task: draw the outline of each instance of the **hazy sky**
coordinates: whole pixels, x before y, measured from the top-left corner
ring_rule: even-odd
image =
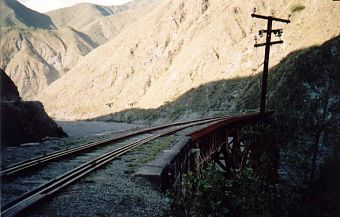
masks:
[[[85,2],[102,5],[116,5],[125,3],[130,1],[132,0],[17,0],[20,2],[25,5],[25,6],[37,11],[41,12],[45,12],[64,7],[72,6],[72,5],[80,3]]]

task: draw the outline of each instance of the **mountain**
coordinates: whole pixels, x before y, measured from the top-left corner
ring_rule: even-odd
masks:
[[[39,27],[38,23],[46,18],[50,19],[47,15],[43,15],[26,8],[16,1],[8,1],[2,0],[1,5],[1,18],[10,17],[11,20],[18,19],[23,22],[12,22],[13,26],[1,25],[0,31],[1,35],[1,46],[0,65],[16,84],[23,99],[29,100],[36,99],[37,94],[39,94],[50,84],[59,78],[72,68],[79,59],[101,44],[112,38],[117,34],[129,23],[133,22],[140,16],[150,9],[149,3],[156,2],[155,0],[146,0],[134,2],[129,5],[107,7],[90,4],[82,4],[50,12],[51,16],[58,25],[59,30],[44,29]],[[39,15],[38,20],[31,20],[36,16],[31,13]],[[29,22],[35,22],[28,26],[24,24]],[[2,16],[4,14],[9,14],[12,16]],[[32,26],[40,28],[31,28]]]
[[[104,6],[86,3],[77,4],[73,6],[59,9],[46,13],[51,18],[58,28],[71,27],[89,36],[94,41],[99,44],[103,44],[110,39],[111,39],[116,35],[126,26],[150,11],[160,0],[135,0],[122,5]]]
[[[13,26],[22,27],[27,27],[47,29],[54,29],[56,28],[54,24],[48,16],[32,10],[26,7],[17,1],[15,0],[0,0],[0,27],[9,27]]]
[[[80,58],[88,53],[98,45],[85,35],[85,34],[78,32],[71,28],[67,28],[58,31],[38,30],[13,27],[9,29],[5,28],[0,28],[1,38],[0,46],[1,52],[0,67],[4,69],[17,86],[20,94],[26,100],[31,99],[35,99],[37,94],[41,93],[48,85],[58,79],[70,69]]]
[[[93,40],[99,44],[103,44],[117,35],[119,32],[130,24],[134,22],[142,16],[147,13],[151,11],[160,0],[147,0],[141,1],[133,1],[125,4],[124,10],[119,13],[114,14],[107,16],[98,18],[93,20],[93,21],[82,27],[78,30],[89,36]]]
[[[62,8],[48,12],[45,14],[51,18],[58,28],[62,28],[68,26],[79,30],[83,28],[93,22],[97,22],[102,18],[108,17],[112,15],[117,15],[129,11],[149,6],[161,1],[162,0],[135,0],[129,2],[125,4],[119,5],[105,6],[87,3],[82,3],[71,6],[70,7]],[[141,16],[141,14],[138,15]]]
[[[1,96],[0,99],[1,121],[1,130],[0,143],[2,147],[7,146],[11,146],[29,142],[37,142],[46,137],[65,137],[67,135],[46,113],[41,103],[36,101],[34,102],[21,101],[15,85],[2,69],[0,69]]]
[[[70,26],[78,30],[90,23],[94,20],[100,18],[119,13],[124,11],[128,9],[128,7],[123,5],[121,6],[103,6],[92,4],[86,3],[76,4],[76,5],[51,11],[45,14],[50,17],[58,28],[62,28],[68,26]]]
[[[173,101],[192,88],[196,88],[203,84],[221,80],[247,76],[255,74],[262,69],[261,64],[263,60],[263,48],[254,49],[254,34],[266,27],[266,22],[256,19],[252,19],[250,15],[254,6],[260,14],[279,16],[285,18],[292,12],[292,21],[289,25],[274,23],[274,28],[284,28],[284,44],[272,46],[270,63],[272,67],[292,51],[324,42],[339,33],[340,28],[339,17],[339,4],[325,0],[319,1],[304,0],[297,3],[293,0],[286,0],[278,2],[267,2],[253,1],[241,2],[234,0],[226,2],[221,0],[211,1],[178,0],[174,1],[167,0],[160,3],[155,8],[126,27],[114,38],[92,51],[78,62],[67,74],[49,86],[40,97],[49,113],[58,118],[89,118],[118,112],[133,108],[149,109],[156,108]],[[301,10],[296,10],[297,6],[303,6]]]

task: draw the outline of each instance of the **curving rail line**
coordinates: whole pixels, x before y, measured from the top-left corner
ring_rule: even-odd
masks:
[[[50,154],[38,157],[21,162],[11,165],[4,169],[0,171],[0,177],[4,177],[16,174],[35,167],[43,165],[50,161],[77,153],[87,150],[114,142],[131,137],[137,135],[153,131],[175,126],[193,123],[202,122],[207,123],[223,119],[229,118],[231,116],[222,116],[224,117],[209,118],[184,121],[168,124],[157,126],[139,130],[133,131],[126,134],[120,135],[105,139],[89,143],[79,146],[72,148],[54,152]]]
[[[79,166],[48,182],[21,196],[15,200],[7,204],[1,208],[1,216],[6,217],[14,216],[19,214],[26,210],[43,199],[49,197],[72,183],[94,170],[106,164],[116,158],[124,154],[137,147],[150,141],[166,135],[171,134],[184,129],[194,126],[212,122],[227,118],[229,117],[222,117],[220,118],[214,118],[206,119],[198,121],[186,121],[187,124],[183,126],[179,126],[173,129],[167,130],[163,132],[158,133],[128,144],[121,147],[113,150],[102,155]],[[148,130],[143,130],[143,132],[149,132],[151,128],[146,129]],[[153,130],[160,129],[155,127],[151,129]],[[160,128],[165,128],[163,124]],[[180,125],[178,122],[176,125]],[[134,136],[136,133],[134,131]]]

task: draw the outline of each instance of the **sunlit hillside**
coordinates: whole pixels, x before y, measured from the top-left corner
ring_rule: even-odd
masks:
[[[267,2],[251,1],[247,2],[231,1],[179,1],[163,1],[156,7],[122,30],[117,36],[88,54],[71,69],[67,74],[50,86],[40,97],[44,103],[49,113],[58,118],[90,118],[134,108],[155,108],[175,100],[187,91],[200,85],[211,82],[256,74],[262,70],[263,48],[253,48],[254,36],[261,29],[266,28],[266,22],[249,17],[255,6],[258,14],[273,15],[285,18],[291,13],[291,24],[274,23],[274,28],[284,28],[283,39],[285,44],[272,46],[270,66],[274,66],[284,57],[294,50],[320,44],[338,34],[340,29],[339,18],[339,9],[340,5],[329,1],[314,1],[310,0],[298,1],[288,0],[277,2]],[[303,8],[296,11],[296,7]]]
[[[76,62],[95,48],[112,38],[121,31],[124,27],[138,18],[140,14],[146,13],[150,8],[146,1],[142,1],[137,3],[131,3],[121,6],[106,7],[89,4],[83,4],[50,12],[50,14],[45,15],[34,11],[15,1],[1,0],[1,26],[0,31],[1,37],[0,48],[1,52],[0,59],[0,66],[10,77],[15,82],[22,97],[28,100],[37,99],[37,95],[42,93],[46,87],[66,73],[76,64]]]

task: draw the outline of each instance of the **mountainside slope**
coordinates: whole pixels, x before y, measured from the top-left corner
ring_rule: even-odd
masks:
[[[56,28],[54,24],[48,16],[32,10],[26,7],[20,3],[15,0],[0,0],[0,26],[3,27],[17,26],[18,27],[30,27],[48,29],[54,29]]]
[[[253,49],[253,35],[260,29],[265,28],[266,22],[253,19],[249,16],[256,5],[259,14],[274,14],[281,17],[288,16],[297,2],[293,0],[286,0],[278,2],[262,2],[258,1],[240,2],[235,0],[226,2],[221,0],[213,1],[176,0],[163,2],[154,9],[124,30],[112,40],[92,51],[64,76],[50,86],[41,98],[47,110],[52,116],[60,118],[87,118],[117,112],[131,108],[155,108],[174,100],[187,91],[205,83],[242,76],[246,76],[256,73],[263,60],[263,49]],[[275,65],[290,52],[303,47],[319,44],[339,33],[340,28],[339,19],[339,4],[327,1],[302,0],[298,2],[306,8],[301,11],[294,11],[292,18],[292,23],[287,26],[279,23],[274,24],[275,28],[284,27],[284,44],[272,47],[270,64]]]
[[[126,4],[127,9],[118,13],[103,17],[98,18],[94,20],[86,25],[80,28],[79,30],[87,35],[98,44],[103,44],[115,36],[124,28],[152,10],[155,6],[155,5],[159,3],[159,0],[146,0],[144,1],[133,1]]]
[[[93,4],[85,3],[81,3],[70,7],[58,9],[53,11],[47,12],[46,15],[50,17],[58,28],[62,28],[68,26],[70,26],[78,30],[83,27],[90,23],[94,20],[100,18],[115,14],[122,12],[128,9],[128,7],[123,5],[121,6],[102,6]]]
[[[82,34],[70,28],[68,28],[58,31],[37,30],[14,28],[8,29],[0,29],[1,37],[0,47],[1,51],[0,68],[4,69],[17,86],[20,94],[25,100],[30,99],[35,99],[37,94],[41,93],[44,88],[64,74],[83,56],[88,53],[98,45]]]
[[[147,13],[152,7],[150,4],[159,0],[144,0],[140,1],[135,1],[122,6],[117,6],[107,7],[90,4],[79,4],[69,8],[65,8],[50,12],[57,21],[59,29],[51,31],[44,29],[28,28],[25,24],[12,22],[14,26],[7,27],[2,25],[0,31],[1,37],[1,43],[0,67],[5,70],[18,87],[21,96],[25,99],[36,99],[36,95],[41,93],[48,85],[59,78],[72,68],[79,59],[101,44],[112,38],[122,30],[125,26],[134,21],[143,14]],[[20,3],[13,1],[1,0],[7,4],[1,7],[1,19],[3,14],[12,14],[13,20],[16,14],[23,14],[22,5],[19,7],[7,7],[6,5],[20,5]],[[27,9],[25,14],[31,15],[27,11],[35,12]],[[43,21],[43,17],[39,20]],[[36,25],[40,24],[36,21]]]

